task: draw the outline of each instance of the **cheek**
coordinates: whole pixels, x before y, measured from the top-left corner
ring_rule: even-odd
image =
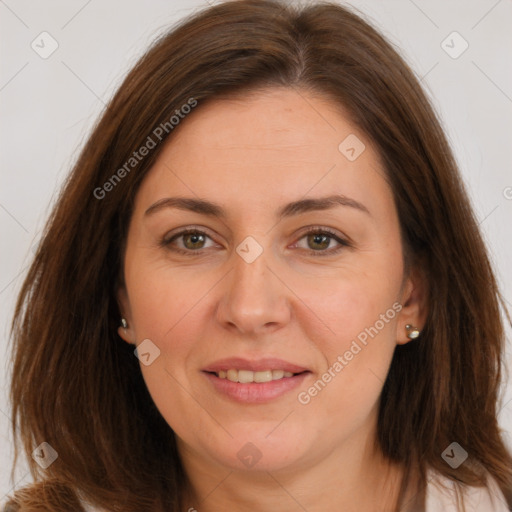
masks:
[[[315,336],[313,328],[308,334],[309,339],[314,340],[324,357],[325,366],[312,384],[303,390],[299,403],[303,404],[305,421],[317,421],[322,417],[322,422],[335,428],[343,424],[348,431],[358,428],[363,422],[377,402],[388,371],[396,344],[396,322],[401,306],[397,301],[401,276],[400,269],[375,262],[372,270],[355,272],[329,285],[331,289],[327,294],[328,285],[320,286],[314,294],[310,294],[308,304],[316,312],[328,329],[322,337]]]
[[[170,424],[174,424],[173,418],[177,410],[182,412],[191,410],[190,398],[184,390],[193,392],[190,376],[190,369],[189,359],[202,335],[200,329],[204,322],[199,320],[199,315],[204,316],[204,307],[207,302],[208,292],[214,287],[216,280],[210,275],[200,275],[189,272],[158,265],[152,265],[149,261],[134,260],[126,272],[128,289],[137,343],[148,339],[158,347],[158,357],[149,365],[141,364],[141,370],[148,389],[157,406]],[[173,396],[173,405],[171,408],[169,397]]]
[[[164,344],[175,332],[185,327],[194,325],[190,320],[195,310],[213,287],[217,279],[210,274],[200,274],[189,269],[183,270],[160,264],[153,265],[141,258],[132,262],[131,274],[127,268],[127,282],[137,339],[149,338]]]
[[[131,279],[127,278],[137,341],[139,343],[146,339],[150,340],[159,348],[159,356],[149,365],[141,364],[141,371],[148,390],[158,409],[169,425],[178,433],[185,435],[193,422],[197,423],[203,416],[204,412],[197,402],[191,399],[191,395],[195,396],[194,381],[191,377],[191,366],[188,362],[201,336],[200,329],[204,321],[199,321],[199,316],[205,317],[204,308],[209,290],[215,285],[216,280],[207,275],[191,278],[191,273],[163,267],[159,265],[152,268],[151,264],[133,261],[132,273],[126,272]]]
[[[392,308],[398,298],[401,278],[400,268],[388,266],[383,262],[374,261],[370,263],[364,263],[357,268],[353,267],[348,271],[341,272],[339,277],[315,281],[315,287],[304,281],[302,290],[297,286],[295,290],[316,316],[316,322],[309,322],[306,327],[311,329],[308,333],[310,339],[318,340],[318,330],[315,337],[315,327],[321,328],[323,349],[324,354],[332,360],[350,348],[351,342],[358,339],[364,343],[366,336],[378,337],[381,342],[375,349],[389,350],[389,345],[394,346],[396,309]]]

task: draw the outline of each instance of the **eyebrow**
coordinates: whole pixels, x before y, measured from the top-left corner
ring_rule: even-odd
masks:
[[[303,199],[288,203],[279,209],[276,216],[280,219],[313,211],[321,211],[333,208],[339,206],[349,207],[358,210],[371,216],[369,211],[362,203],[343,195],[331,195],[327,197]],[[182,197],[167,197],[159,200],[153,204],[145,211],[144,216],[151,215],[165,208],[174,208],[189,211],[208,216],[223,219],[227,219],[227,213],[223,207],[215,203],[202,199]]]

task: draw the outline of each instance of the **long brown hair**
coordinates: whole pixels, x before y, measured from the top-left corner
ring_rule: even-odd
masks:
[[[80,511],[80,497],[110,511],[180,510],[185,478],[176,447],[174,433],[157,410],[146,387],[133,349],[116,334],[120,318],[115,291],[122,277],[122,258],[134,197],[142,180],[174,131],[169,120],[184,105],[197,101],[197,109],[210,98],[267,87],[287,87],[323,94],[344,109],[378,148],[397,207],[404,245],[410,261],[419,266],[427,278],[429,311],[424,331],[416,342],[397,347],[381,396],[377,442],[384,455],[406,468],[399,502],[403,499],[411,471],[418,470],[425,481],[427,467],[463,484],[484,486],[486,471],[497,481],[512,507],[512,459],[503,442],[497,422],[497,406],[505,339],[498,287],[479,230],[451,152],[437,118],[416,77],[390,44],[368,23],[348,9],[328,2],[300,8],[269,0],[239,0],[218,5],[195,14],[155,42],[129,74],[99,120],[63,188],[49,220],[33,262],[19,294],[12,326],[13,356],[11,391],[13,433],[21,439],[35,484],[15,492],[10,502],[15,510]],[[59,453],[56,461],[43,471],[30,455],[41,442],[47,442]],[[440,455],[454,441],[469,452],[468,461],[453,470]],[[151,138],[157,145],[135,164],[129,160]],[[157,137],[154,130],[162,126],[167,128]],[[19,455],[17,443],[13,471]]]

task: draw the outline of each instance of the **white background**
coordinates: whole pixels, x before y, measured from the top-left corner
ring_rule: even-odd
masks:
[[[0,234],[1,245],[0,276],[0,352],[3,356],[0,403],[0,504],[7,492],[30,481],[25,464],[20,465],[14,482],[8,481],[13,449],[9,425],[10,407],[7,398],[7,386],[10,369],[9,325],[15,297],[55,195],[99,113],[128,70],[155,36],[184,16],[207,5],[206,0],[153,0],[144,2],[131,0],[49,0],[42,2],[23,0],[0,0],[0,121],[1,139]],[[508,307],[512,306],[512,243],[510,224],[512,217],[511,129],[512,125],[512,2],[508,0],[354,0],[350,3],[364,13],[400,50],[422,81],[441,116],[461,169],[484,233]],[[509,443],[512,439],[512,387],[505,390],[499,419]],[[44,60],[30,46],[44,30],[58,42],[58,50]],[[453,31],[457,31],[470,46],[455,60],[440,45]],[[460,51],[462,42],[454,36],[445,43]],[[506,367],[512,367],[510,344]]]

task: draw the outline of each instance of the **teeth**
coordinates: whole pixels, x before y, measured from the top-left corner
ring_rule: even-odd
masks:
[[[238,381],[241,383],[247,383],[254,382],[254,373],[253,371],[243,370],[239,370],[238,373]]]
[[[224,379],[226,378],[232,382],[249,383],[255,382],[258,383],[263,383],[290,377],[294,375],[292,372],[288,372],[281,369],[273,370],[257,371],[230,369],[226,371],[222,370],[217,373],[217,377]]]
[[[273,375],[271,370],[266,370],[268,371],[252,372],[249,373],[253,373],[253,381],[256,382],[268,382],[273,380]],[[242,372],[239,372],[239,379],[240,377],[240,373]],[[239,382],[242,382],[241,378]]]
[[[283,378],[283,377],[285,373],[283,370],[272,370],[272,380],[277,380]],[[287,374],[290,372],[286,372]],[[288,374],[287,376],[289,376]]]

